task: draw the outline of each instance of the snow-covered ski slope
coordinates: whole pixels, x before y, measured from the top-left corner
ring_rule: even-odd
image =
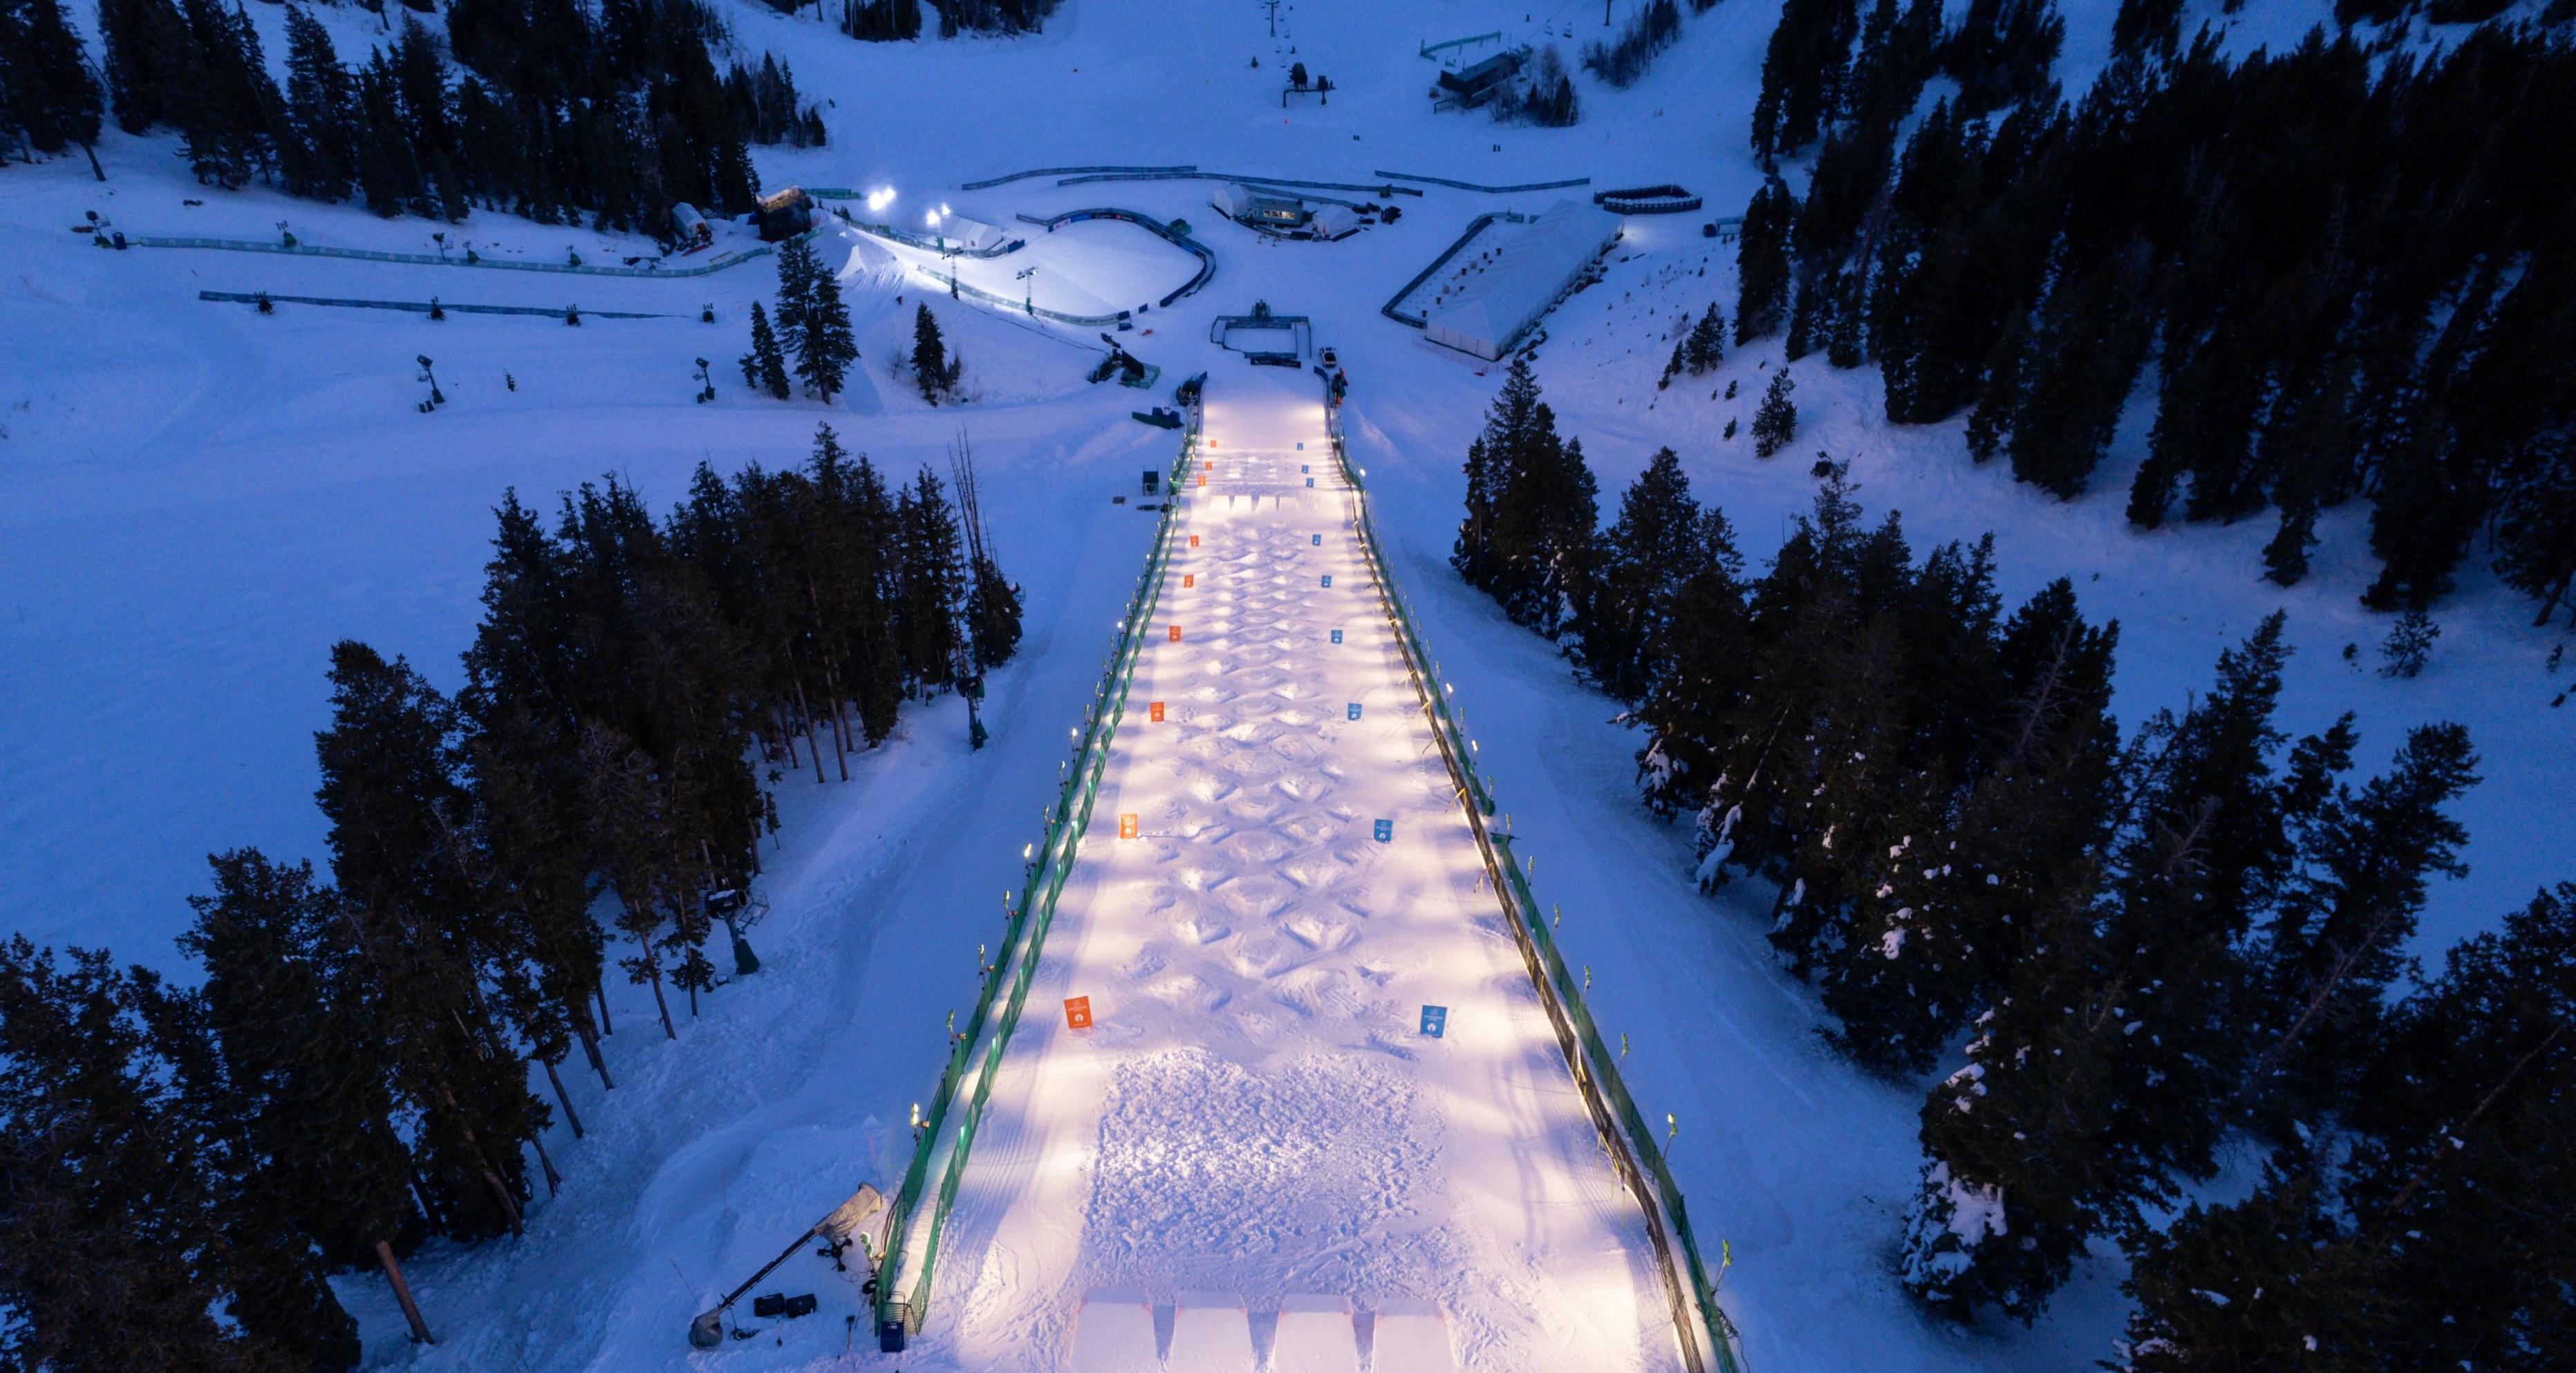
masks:
[[[1680,1363],[1641,1218],[1608,1166],[1495,900],[1353,530],[1353,495],[1337,475],[1315,378],[1220,355],[1212,364],[1199,475],[1190,478],[1148,641],[1095,808],[948,1224],[920,1364],[978,1369],[1144,1369],[1158,1365],[1155,1305],[1179,1305],[1160,1340],[1174,1368],[1252,1367],[1225,1357],[1272,1344],[1283,1303],[1351,1349],[1360,1331],[1439,1330],[1457,1368],[1667,1369]],[[1061,1002],[1087,996],[1093,1024],[1069,1029]],[[1444,1034],[1423,1034],[1424,1006],[1445,1008]]]

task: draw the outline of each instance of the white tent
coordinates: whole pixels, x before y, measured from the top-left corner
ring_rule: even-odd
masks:
[[[1427,316],[1424,333],[1432,341],[1488,359],[1498,359],[1511,350],[1548,311],[1572,291],[1595,261],[1615,243],[1621,228],[1618,218],[1587,205],[1562,200],[1532,222],[1456,267],[1440,287],[1446,301]]]
[[[1361,225],[1360,217],[1356,211],[1344,206],[1326,203],[1316,208],[1309,226],[1316,238],[1328,240],[1335,240],[1357,232]]]

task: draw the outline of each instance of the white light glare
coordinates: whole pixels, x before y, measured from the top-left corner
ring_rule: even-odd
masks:
[[[870,192],[866,199],[867,208],[872,212],[881,212],[897,198],[897,193],[892,187],[880,187]]]
[[[930,227],[935,227],[941,222],[941,211],[933,210],[926,213],[925,218],[925,226]]]

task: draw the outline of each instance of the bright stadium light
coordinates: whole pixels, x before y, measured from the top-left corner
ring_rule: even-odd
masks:
[[[870,192],[866,199],[867,208],[872,212],[881,212],[897,198],[897,193],[892,187],[880,187]]]

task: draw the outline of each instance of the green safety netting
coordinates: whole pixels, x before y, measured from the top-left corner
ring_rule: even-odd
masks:
[[[880,1323],[899,1318],[916,1333],[926,1316],[940,1239],[1005,1049],[1018,1023],[1059,896],[1070,875],[1077,840],[1087,827],[1108,760],[1108,745],[1122,716],[1177,524],[1177,501],[1166,503],[1146,568],[1133,595],[1058,801],[1048,809],[1043,840],[965,1028],[955,1040],[894,1202],[886,1265],[878,1285],[877,1318]],[[906,1239],[928,1185],[931,1164],[962,1078],[998,1000],[1002,1005],[981,1066],[928,1212],[926,1240],[916,1272],[902,1267]],[[1192,430],[1170,472],[1170,488],[1177,493],[1193,461],[1197,434]]]

